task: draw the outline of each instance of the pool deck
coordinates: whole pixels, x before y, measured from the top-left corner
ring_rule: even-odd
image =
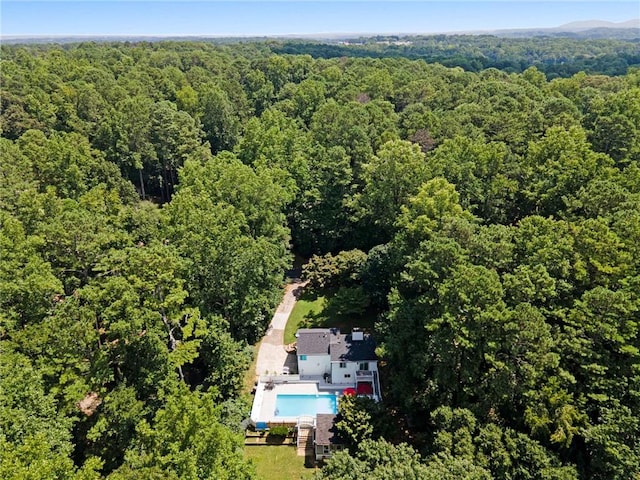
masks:
[[[292,378],[291,380],[282,380],[283,377],[279,377],[276,381],[260,381],[256,388],[255,396],[251,414],[251,419],[254,424],[260,422],[265,422],[271,425],[278,424],[297,424],[298,417],[275,416],[276,404],[276,398],[278,394],[303,394],[307,395],[328,394],[341,394],[346,385],[335,385],[311,381],[303,381]]]

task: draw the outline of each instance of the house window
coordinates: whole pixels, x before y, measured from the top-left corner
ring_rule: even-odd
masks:
[[[326,455],[330,454],[330,446],[328,445],[323,445],[323,454]]]
[[[359,370],[366,371],[370,370],[369,369],[369,363],[367,362],[363,362],[359,364]]]
[[[346,363],[344,362],[340,362],[339,367],[340,368],[346,368]]]
[[[307,359],[307,355],[300,355],[300,360],[302,361],[306,361]]]
[[[344,378],[351,378],[351,374],[346,374],[345,373]]]

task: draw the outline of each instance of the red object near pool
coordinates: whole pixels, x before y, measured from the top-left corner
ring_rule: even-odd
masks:
[[[373,388],[371,383],[361,383],[357,385],[357,394],[362,395],[372,395],[373,393]]]
[[[343,395],[355,396],[356,395],[356,391],[354,388],[348,387],[350,388],[345,388],[342,393],[343,393]]]

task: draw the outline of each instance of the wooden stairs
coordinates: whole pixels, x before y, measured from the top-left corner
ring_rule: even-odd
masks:
[[[297,444],[297,456],[313,456],[313,427],[298,427]]]

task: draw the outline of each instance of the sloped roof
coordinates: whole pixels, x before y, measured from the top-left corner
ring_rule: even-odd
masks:
[[[363,340],[353,341],[350,334],[346,335],[338,335],[338,341],[331,343],[330,348],[331,360],[336,361],[353,362],[358,361],[377,360],[375,352],[376,342],[370,334],[365,334]]]
[[[336,416],[335,414],[317,414],[316,418],[315,441],[317,445],[322,445],[339,444],[340,442],[336,433],[334,424]]]
[[[300,329],[297,333],[297,355],[324,355],[329,354],[332,361],[340,361],[349,362],[375,360],[377,358],[375,353],[376,343],[373,337],[369,334],[363,334],[363,340],[353,341],[351,334],[341,334],[338,329]]]
[[[331,330],[329,329],[299,329],[296,335],[297,337],[297,355],[325,355],[329,354],[329,349]]]

